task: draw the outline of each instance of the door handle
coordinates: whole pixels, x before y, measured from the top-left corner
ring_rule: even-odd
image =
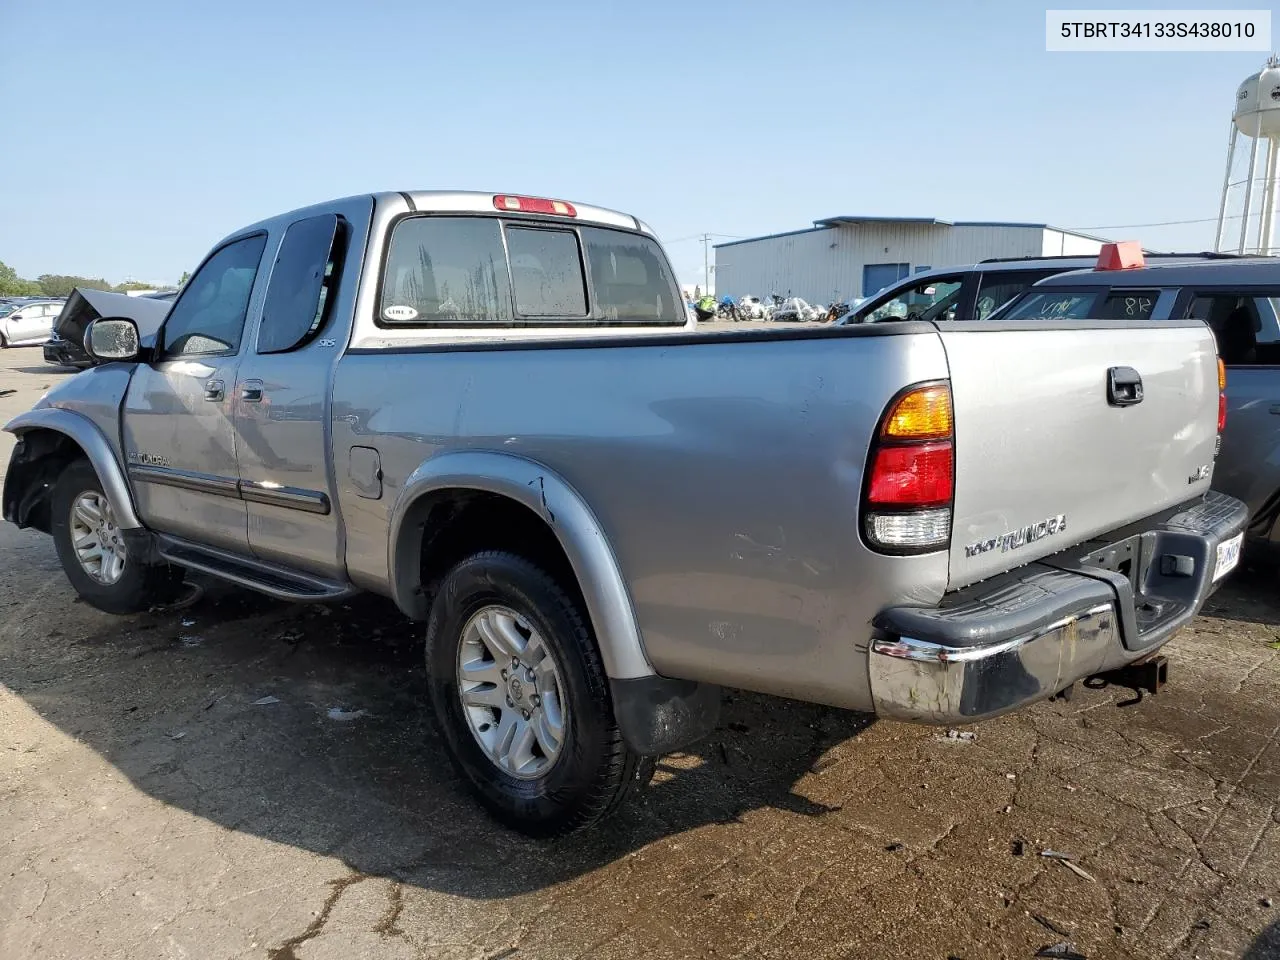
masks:
[[[206,401],[221,401],[225,395],[225,386],[223,381],[219,380],[210,380],[205,382],[205,392],[204,396]]]
[[[1123,407],[1137,404],[1143,401],[1143,387],[1142,380],[1138,372],[1133,368],[1124,366],[1110,367],[1107,373],[1107,398],[1110,405]]]
[[[254,403],[261,402],[263,395],[263,383],[259,380],[247,380],[242,383],[240,394],[242,402]]]
[[[1274,403],[1269,406],[1269,414],[1274,415],[1280,415],[1280,403]]]

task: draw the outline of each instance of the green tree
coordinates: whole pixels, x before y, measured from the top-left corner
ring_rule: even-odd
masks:
[[[132,290],[155,290],[159,289],[158,285],[135,281],[127,281],[116,285],[111,289],[115,292],[124,292]]]
[[[79,287],[109,291],[112,287],[105,279],[63,275],[52,275],[46,274],[38,277],[39,293],[44,296],[55,297],[65,297],[70,295],[74,288]]]
[[[185,270],[182,274],[178,284],[179,288],[184,287],[190,277],[190,272]]]
[[[15,270],[2,262],[0,262],[0,296],[14,296],[37,295],[41,292],[38,284],[18,277]]]

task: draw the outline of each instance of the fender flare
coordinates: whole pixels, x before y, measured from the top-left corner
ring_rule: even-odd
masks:
[[[5,425],[4,430],[21,439],[26,432],[42,429],[63,434],[76,443],[84,452],[92,464],[115,511],[119,528],[123,530],[143,528],[124,472],[105,435],[91,420],[75,412],[55,407],[42,407],[21,414]]]
[[[511,454],[479,451],[459,451],[440,454],[425,461],[408,477],[392,510],[388,550],[389,579],[396,603],[409,615],[421,619],[425,614],[417,583],[408,583],[402,574],[408,559],[404,554],[412,532],[404,528],[414,503],[436,490],[462,488],[502,495],[525,506],[541,517],[556,537],[569,560],[583,594],[608,676],[613,680],[638,679],[656,675],[645,654],[631,599],[614,552],[597,518],[580,495],[560,476],[543,464]]]

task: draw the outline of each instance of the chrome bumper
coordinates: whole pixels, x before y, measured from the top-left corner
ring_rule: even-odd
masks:
[[[1036,632],[984,646],[953,647],[908,637],[874,640],[871,646],[871,684],[877,715],[909,721],[940,724],[968,722],[993,717],[1057,693],[1072,682],[1109,669],[1124,658],[1113,604],[1102,604],[1077,615],[1065,617]]]
[[[1217,545],[1241,533],[1247,520],[1247,507],[1233,498],[1211,491],[1202,500],[1117,531],[1107,543],[1092,542],[950,595],[938,607],[892,607],[874,619],[877,630],[869,652],[870,688],[877,715],[924,723],[963,723],[995,716],[1056,694],[1076,681],[1150,657],[1197,613],[1218,584],[1213,578]]]

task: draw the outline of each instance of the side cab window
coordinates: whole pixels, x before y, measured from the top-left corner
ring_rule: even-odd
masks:
[[[163,326],[163,359],[191,356],[230,356],[238,352],[242,336],[249,302],[266,242],[266,234],[258,234],[230,242],[213,253],[191,278],[172,308]]]
[[[1232,367],[1280,364],[1280,321],[1276,318],[1280,306],[1280,289],[1270,290],[1197,292],[1190,301],[1186,316],[1204,321],[1213,332],[1219,354],[1225,366]]]
[[[257,353],[264,354],[288,352],[299,348],[312,341],[325,326],[336,295],[336,286],[341,273],[347,229],[345,221],[336,214],[325,214],[293,222],[288,228],[280,245],[269,280],[257,342]]]

